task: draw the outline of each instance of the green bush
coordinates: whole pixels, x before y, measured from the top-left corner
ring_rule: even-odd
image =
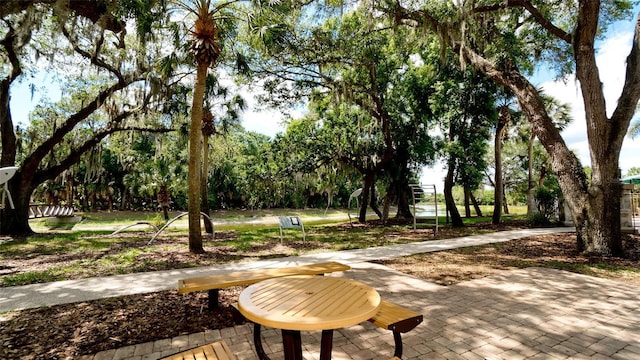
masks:
[[[526,221],[527,225],[535,227],[538,226],[547,226],[551,224],[550,218],[541,212],[537,212],[527,217]]]

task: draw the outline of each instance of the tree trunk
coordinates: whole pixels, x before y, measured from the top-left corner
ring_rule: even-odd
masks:
[[[373,183],[374,176],[368,172],[364,176],[364,182],[361,197],[362,201],[360,205],[359,217],[358,218],[359,222],[364,223],[366,222],[366,214],[369,202],[369,197],[371,192],[371,188]]]
[[[107,205],[109,214],[110,213],[113,211],[114,195],[113,197],[114,191],[112,187],[108,187],[106,190],[106,195],[108,204]]]
[[[126,203],[127,191],[127,186],[123,184],[121,184],[119,190],[120,188],[120,192],[121,196],[120,199],[119,210],[121,211],[125,210],[127,202]]]
[[[371,206],[372,209],[381,220],[384,216],[377,206],[376,202],[375,181],[375,174],[374,170],[370,170],[365,173],[364,179],[364,184],[362,194],[362,201],[359,214],[359,222],[366,223],[366,211],[368,206]]]
[[[210,212],[208,200],[208,165],[209,157],[208,144],[209,136],[204,134],[203,139],[203,157],[202,168],[201,187],[201,191],[202,207],[201,211],[208,216],[210,216]],[[209,234],[213,234],[213,228],[210,221],[206,218],[204,222],[205,226],[205,231]]]
[[[2,60],[10,60],[7,64],[2,65],[11,71],[8,76],[0,81],[0,146],[1,150],[0,163],[0,167],[14,166],[15,164],[17,146],[14,125],[12,119],[10,104],[10,88],[12,83],[22,75],[22,68],[17,54],[26,43],[24,43],[16,47],[16,41],[18,37],[15,33],[14,29],[9,29],[2,41],[2,45],[5,50],[5,58]]]
[[[382,216],[382,220],[385,225],[389,217],[390,203],[391,205],[392,198],[391,189],[389,189],[386,196],[385,196],[383,204]]]
[[[28,192],[26,206],[21,202],[19,202],[21,191],[24,184],[20,181],[21,175],[19,170],[8,184],[9,190],[16,208],[15,210],[11,209],[7,198],[5,201],[5,207],[0,218],[0,234],[11,235],[27,235],[33,233],[28,221],[29,202],[31,191]],[[0,81],[0,129],[1,147],[0,167],[15,166],[16,148],[16,138],[10,108],[10,96],[9,92],[12,79],[8,78]],[[4,191],[4,184],[0,189]],[[19,216],[25,214],[27,216]]]
[[[30,200],[33,190],[31,181],[28,180],[22,181],[22,175],[19,170],[8,183],[10,192],[16,209],[11,209],[7,200],[5,203],[5,209],[2,210],[2,216],[0,224],[0,233],[6,235],[23,236],[27,236],[34,233],[29,224],[29,212]]]
[[[466,218],[470,218],[471,217],[470,200],[470,191],[465,185],[464,190],[464,200],[465,216]]]
[[[387,167],[392,178],[391,188],[395,199],[397,199],[397,207],[396,218],[403,219],[413,219],[414,214],[412,214],[411,205],[413,204],[412,193],[409,185],[411,173],[409,169],[410,155],[406,149],[397,149],[394,158]]]
[[[398,202],[398,206],[397,210],[396,217],[402,219],[412,219],[414,215],[411,210],[412,202],[410,189],[408,189],[408,186],[402,186],[402,189],[396,189],[396,191],[399,191],[397,196]]]
[[[7,79],[0,81],[0,128],[1,144],[0,148],[2,152],[0,159],[0,167],[15,166],[16,148],[16,138],[10,108],[10,96],[9,92],[10,88],[10,81]]]
[[[537,208],[535,198],[534,196],[535,192],[535,183],[533,177],[533,160],[534,152],[533,154],[534,146],[535,136],[533,129],[529,139],[528,150],[528,177],[527,200],[527,216],[530,217],[537,212]]]
[[[377,202],[377,197],[375,185],[374,181],[371,186],[371,192],[370,190],[371,195],[370,200],[370,206],[379,218],[381,220],[383,216],[382,213],[378,207]]]
[[[200,188],[202,136],[203,101],[207,71],[209,63],[198,63],[197,67],[196,82],[194,87],[189,140],[188,183],[189,251],[193,253],[204,253],[202,238],[200,218]]]
[[[169,190],[167,185],[166,184],[162,184],[158,190],[157,195],[157,199],[160,206],[163,212],[163,216],[165,221],[169,221],[169,214],[168,212],[170,200]]]
[[[503,180],[503,182],[502,187],[503,185],[502,193],[503,199],[502,197],[503,210],[503,214],[508,215],[509,215],[509,208],[507,198],[506,185]]]
[[[83,196],[81,202],[81,207],[83,212],[89,211],[89,190],[85,183],[85,186],[83,186]]]
[[[450,162],[444,184],[444,189],[445,201],[448,212],[451,217],[451,222],[453,227],[463,227],[464,225],[463,221],[457,208],[453,198],[453,191],[454,165]]]
[[[495,168],[494,183],[495,184],[494,191],[494,208],[492,218],[492,224],[499,224],[501,220],[503,203],[503,190],[501,165],[501,156],[498,155],[501,141],[497,137],[495,143],[496,144],[495,157],[496,164]]]
[[[89,208],[91,212],[95,212],[96,211],[97,199],[97,191],[95,186],[93,184],[90,189],[89,204]]]
[[[494,143],[495,174],[494,183],[495,184],[494,191],[494,209],[492,219],[492,224],[499,224],[501,221],[502,209],[504,202],[504,190],[502,170],[502,158],[501,154],[502,150],[502,140],[510,119],[509,108],[506,106],[501,106],[499,110],[498,121],[496,128]]]
[[[470,195],[470,197],[476,213],[478,217],[483,217],[483,215],[478,203],[477,200],[473,194],[473,192],[471,192]]]

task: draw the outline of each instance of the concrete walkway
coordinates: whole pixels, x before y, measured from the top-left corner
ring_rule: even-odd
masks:
[[[420,242],[390,246],[303,255],[295,257],[278,258],[253,262],[230,263],[206,267],[181,269],[72,280],[4,288],[0,288],[0,312],[18,310],[112,297],[160,291],[176,288],[178,279],[237,271],[261,268],[274,268],[306,264],[325,261],[338,261],[349,265],[378,259],[386,259],[414,254],[438,251],[467,246],[473,246],[507,241],[528,236],[558,232],[574,231],[574,228],[543,228],[515,230],[450,239]]]

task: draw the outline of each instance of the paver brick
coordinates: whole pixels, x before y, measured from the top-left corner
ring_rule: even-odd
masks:
[[[439,286],[405,276],[378,264],[354,264],[354,269],[360,267],[368,270],[344,273],[381,290],[383,297],[412,308],[424,315],[424,323],[403,336],[404,352],[403,360],[416,359],[528,359],[640,359],[640,315],[636,314],[640,304],[640,288],[627,285],[622,286],[612,281],[554,270],[533,268],[511,271],[446,287]],[[146,359],[144,352],[149,350],[153,354],[176,352],[176,347],[194,345],[223,339],[229,344],[239,360],[256,360],[253,345],[253,325],[247,324],[234,327],[156,341],[134,346],[133,355]],[[393,335],[389,332],[366,323],[334,331],[333,359],[389,359],[393,351]],[[263,327],[262,333],[264,350],[275,360],[282,359],[282,340],[280,331]],[[317,358],[319,352],[320,332],[303,332],[304,359]],[[114,351],[96,354],[92,360],[113,360]]]
[[[94,360],[113,360],[113,357],[117,349],[112,349],[104,351],[103,351],[96,354],[94,358]]]
[[[172,338],[171,341],[171,347],[174,348],[182,348],[188,346],[189,346],[189,335],[180,335],[182,336],[177,336]]]
[[[639,358],[639,354],[635,352],[629,351],[628,351],[624,349],[612,355],[612,358],[618,360],[636,360]]]
[[[153,352],[153,348],[154,344],[153,342],[142,343],[144,344],[135,345],[134,354],[134,356],[141,356]]]

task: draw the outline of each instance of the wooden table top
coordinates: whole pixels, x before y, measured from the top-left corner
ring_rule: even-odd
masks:
[[[250,321],[263,325],[275,328],[289,330],[323,330],[336,329],[354,325],[367,320],[375,315],[380,305],[380,297],[376,290],[369,286],[354,280],[336,277],[316,276],[291,276],[268,280],[248,286],[240,295],[238,306],[240,312]]]

